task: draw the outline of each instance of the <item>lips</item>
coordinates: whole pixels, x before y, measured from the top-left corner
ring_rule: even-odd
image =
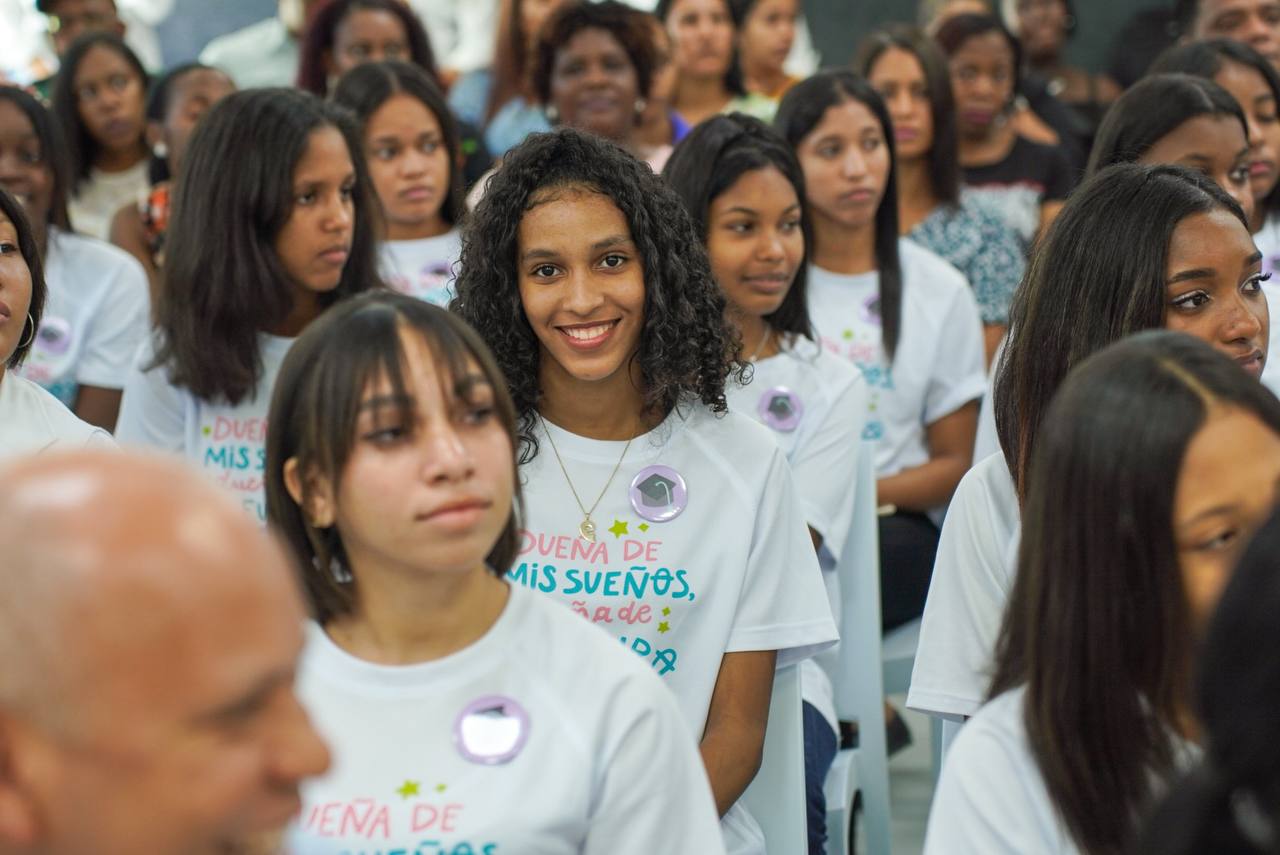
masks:
[[[605,344],[613,335],[621,320],[611,320],[609,321],[597,321],[580,324],[556,326],[557,330],[568,345],[576,350],[594,350]]]
[[[895,129],[895,140],[899,142],[908,142],[915,141],[920,135],[919,131],[914,128],[902,126],[897,126]]]
[[[837,198],[839,203],[847,205],[864,205],[872,203],[875,199],[875,194],[871,189],[861,188],[842,194]]]
[[[578,100],[578,109],[583,112],[615,112],[618,108],[620,98],[613,94],[598,94],[586,95]]]
[[[432,200],[435,195],[435,191],[429,187],[420,185],[405,189],[398,194],[401,199],[411,202],[426,202]]]
[[[790,285],[793,276],[785,272],[772,273],[742,276],[742,282],[754,290],[763,293],[774,295],[785,292]]]
[[[344,265],[350,253],[350,247],[347,245],[337,245],[325,249],[318,253],[318,257],[323,261],[329,264],[340,266]]]
[[[966,124],[975,125],[983,125],[991,123],[994,119],[995,114],[995,110],[971,109],[967,109],[959,112],[960,117]]]
[[[133,134],[133,124],[126,119],[115,119],[107,122],[103,125],[103,131],[104,135],[110,138],[119,138]]]
[[[1249,173],[1250,177],[1260,177],[1272,174],[1276,171],[1276,163],[1269,161],[1259,160],[1251,163],[1249,167]]]
[[[448,526],[469,527],[493,504],[487,500],[476,498],[466,498],[444,504],[424,514],[417,516],[420,521],[439,523]]]
[[[1261,350],[1256,350],[1248,354],[1236,357],[1236,361],[1247,372],[1255,377],[1260,377],[1265,365],[1265,356]]]
[[[0,322],[4,322],[12,318],[12,311],[6,302],[0,301]]]

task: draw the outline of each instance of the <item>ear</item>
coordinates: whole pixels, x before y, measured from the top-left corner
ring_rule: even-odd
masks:
[[[12,847],[33,847],[38,840],[40,828],[38,802],[34,797],[29,783],[21,771],[17,750],[22,739],[22,728],[4,712],[0,710],[0,850]]]
[[[327,528],[334,525],[336,516],[336,503],[331,484],[326,479],[313,475],[304,479],[296,456],[285,461],[283,474],[286,488],[294,502],[301,508],[310,525],[316,528]]]

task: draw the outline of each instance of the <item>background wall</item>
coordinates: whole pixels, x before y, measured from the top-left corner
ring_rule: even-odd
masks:
[[[810,21],[816,45],[826,65],[844,64],[850,60],[861,36],[880,25],[892,21],[915,22],[916,0],[803,0],[806,13]],[[1092,69],[1101,69],[1105,64],[1116,35],[1134,13],[1145,9],[1172,6],[1172,0],[1074,0],[1079,23],[1070,52],[1073,63]]]

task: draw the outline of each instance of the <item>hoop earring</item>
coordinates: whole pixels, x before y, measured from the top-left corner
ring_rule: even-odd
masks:
[[[31,332],[25,341],[20,341],[18,348],[21,349],[26,347],[33,342],[36,334],[36,325],[32,316],[29,312],[28,314],[27,319],[31,327]]]
[[[647,108],[647,101],[643,98],[637,98],[634,105],[634,110],[637,115],[642,114]]]
[[[545,109],[545,115],[549,123],[553,125],[557,124],[559,119],[559,110],[553,105],[548,105]]]

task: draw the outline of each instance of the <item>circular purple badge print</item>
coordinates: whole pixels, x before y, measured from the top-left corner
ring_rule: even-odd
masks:
[[[654,465],[642,469],[630,483],[630,502],[637,515],[651,522],[661,523],[669,521],[680,515],[686,508],[688,501],[687,485],[682,476],[672,468],[664,465]]]
[[[63,355],[70,349],[73,337],[71,324],[66,320],[59,317],[47,315],[41,319],[34,346],[37,351],[52,355]]]
[[[792,432],[799,426],[804,410],[803,404],[798,396],[786,387],[778,386],[769,389],[762,395],[758,404],[758,413],[765,424],[778,432]]]
[[[470,703],[461,711],[455,723],[453,739],[461,755],[470,762],[483,765],[501,765],[509,762],[520,753],[527,741],[530,728],[529,716],[521,705],[509,697],[496,695],[482,697]]]

